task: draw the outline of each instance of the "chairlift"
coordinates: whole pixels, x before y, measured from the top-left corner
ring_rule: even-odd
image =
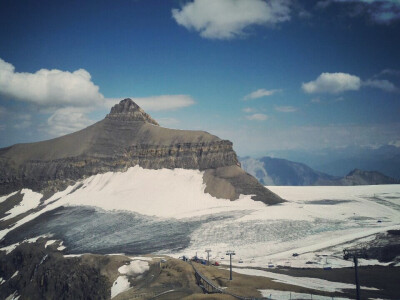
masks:
[[[323,266],[323,270],[330,270],[332,269],[332,265],[329,263],[328,262],[328,257],[326,256],[325,262]]]
[[[273,268],[274,266],[274,265],[271,260],[270,262],[269,260],[268,264],[268,268]]]

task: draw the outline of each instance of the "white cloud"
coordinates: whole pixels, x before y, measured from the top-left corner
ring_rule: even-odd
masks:
[[[128,97],[130,98],[143,109],[146,111],[159,111],[174,110],[190,106],[195,104],[194,100],[191,96],[187,95],[157,95],[159,96],[139,97]],[[124,98],[107,98],[105,104],[107,108],[110,108]]]
[[[42,106],[58,107],[63,105],[80,106],[86,106],[97,105],[102,101],[103,96],[99,91],[99,87],[94,84],[91,80],[91,76],[85,69],[80,69],[73,72],[63,71],[55,69],[51,70],[45,69],[41,69],[34,73],[23,73],[15,72],[15,67],[11,64],[6,62],[0,58],[0,93],[4,95],[20,101],[29,102]]]
[[[246,101],[247,100],[255,99],[263,97],[270,96],[276,93],[282,91],[278,89],[269,90],[263,89],[259,89],[255,91],[245,96],[245,97],[242,99]]]
[[[302,84],[302,88],[305,92],[310,94],[317,93],[330,93],[335,94],[346,91],[351,91],[351,90],[355,91],[360,89],[361,85],[361,80],[359,77],[345,73],[322,73],[316,80],[305,83]]]
[[[298,149],[311,150],[330,148],[350,147],[364,145],[385,145],[392,141],[392,145],[398,145],[396,141],[400,141],[400,123],[391,123],[387,124],[366,124],[362,125],[348,124],[334,124],[323,126],[294,126],[286,128],[257,126],[250,126],[242,128],[207,129],[214,134],[232,141],[235,149],[239,155],[258,155],[267,151]]]
[[[89,119],[87,114],[92,111],[108,108],[120,101],[123,98],[117,99],[105,98],[99,91],[99,87],[91,81],[91,76],[85,69],[80,69],[73,72],[42,69],[34,73],[18,73],[12,64],[6,62],[0,58],[0,95],[15,100],[33,104],[32,106],[27,108],[28,112],[33,109],[47,114],[51,114],[46,123],[34,128],[46,133],[51,136],[58,136],[70,133],[84,128],[95,122]],[[138,98],[132,97],[133,100],[145,110],[152,111],[174,110],[196,104],[190,95],[160,95],[150,97]],[[11,126],[18,129],[23,129],[32,126],[31,116],[27,114],[12,115],[13,123]],[[0,105],[0,115],[4,115],[8,116],[6,109]],[[164,121],[170,125],[177,122],[177,120],[170,119]]]
[[[290,20],[290,1],[286,0],[270,0],[266,1],[260,0],[217,0],[195,0],[186,4],[180,9],[172,9],[172,16],[178,24],[190,30],[194,30],[200,33],[201,37],[213,39],[231,39],[239,36],[243,36],[245,29],[253,25],[272,25]]]
[[[253,121],[263,121],[267,120],[268,116],[264,114],[259,113],[255,113],[257,114],[254,114],[246,116],[246,119]]]
[[[392,76],[400,76],[400,70],[392,69],[385,69],[383,70],[377,75],[375,77],[383,76],[387,75]]]
[[[400,148],[400,140],[395,140],[391,141],[387,144],[393,146],[394,146],[398,148]]]
[[[242,111],[246,113],[249,113],[254,112],[254,109],[249,107],[245,107],[247,108],[243,108]]]
[[[365,81],[364,80],[363,85],[370,87],[377,88],[387,92],[394,92],[398,91],[397,87],[391,82],[387,80],[370,79],[370,80]]]
[[[275,109],[276,110],[280,112],[288,113],[297,111],[297,108],[292,106],[276,106]]]
[[[54,136],[59,136],[74,132],[84,128],[94,123],[94,121],[90,120],[85,113],[81,108],[67,107],[65,108],[61,108],[57,110],[49,117],[47,121],[47,125],[44,129],[49,135]]]
[[[174,118],[163,117],[165,118],[157,118],[157,122],[162,126],[166,127],[170,126],[174,126],[180,123],[181,122],[178,119]]]
[[[352,10],[351,7],[346,7],[347,11],[350,16],[357,16],[363,14],[368,15],[372,21],[383,24],[387,24],[400,19],[400,1],[396,0],[325,0],[317,2],[317,7],[324,9],[328,7],[333,3],[341,4],[346,3],[350,5],[353,4],[355,5]]]

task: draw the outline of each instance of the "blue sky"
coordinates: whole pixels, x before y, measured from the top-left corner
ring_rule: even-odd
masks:
[[[78,130],[104,118],[112,104],[125,97],[131,97],[165,127],[204,130],[233,141],[237,154],[258,156],[281,150],[316,151],[327,148],[400,146],[400,1],[350,0],[298,1],[274,0],[193,0],[189,1],[147,0],[79,1],[26,1],[0,0],[0,148],[16,143],[43,140]]]

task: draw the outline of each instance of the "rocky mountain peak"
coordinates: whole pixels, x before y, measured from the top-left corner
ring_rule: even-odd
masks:
[[[159,124],[152,118],[130,98],[125,98],[127,99],[122,100],[117,104],[112,107],[110,113],[105,117],[108,119],[122,121],[140,121],[150,123],[159,126]]]
[[[347,176],[362,175],[366,173],[369,173],[367,172],[362,170],[355,168],[357,169],[354,169],[347,174]]]

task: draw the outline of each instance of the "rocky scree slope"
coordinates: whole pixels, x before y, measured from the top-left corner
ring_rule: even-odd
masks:
[[[24,187],[47,194],[63,189],[68,185],[89,176],[110,171],[124,171],[128,168],[137,165],[147,169],[175,168],[194,169],[205,170],[204,181],[207,185],[206,192],[216,197],[234,200],[238,198],[240,194],[252,195],[253,199],[269,204],[275,204],[283,201],[280,197],[265,188],[253,177],[242,170],[230,141],[221,139],[204,131],[175,130],[162,127],[129,98],[115,105],[104,119],[80,131],[53,139],[36,143],[18,144],[5,148],[0,149],[0,195],[12,192]]]

